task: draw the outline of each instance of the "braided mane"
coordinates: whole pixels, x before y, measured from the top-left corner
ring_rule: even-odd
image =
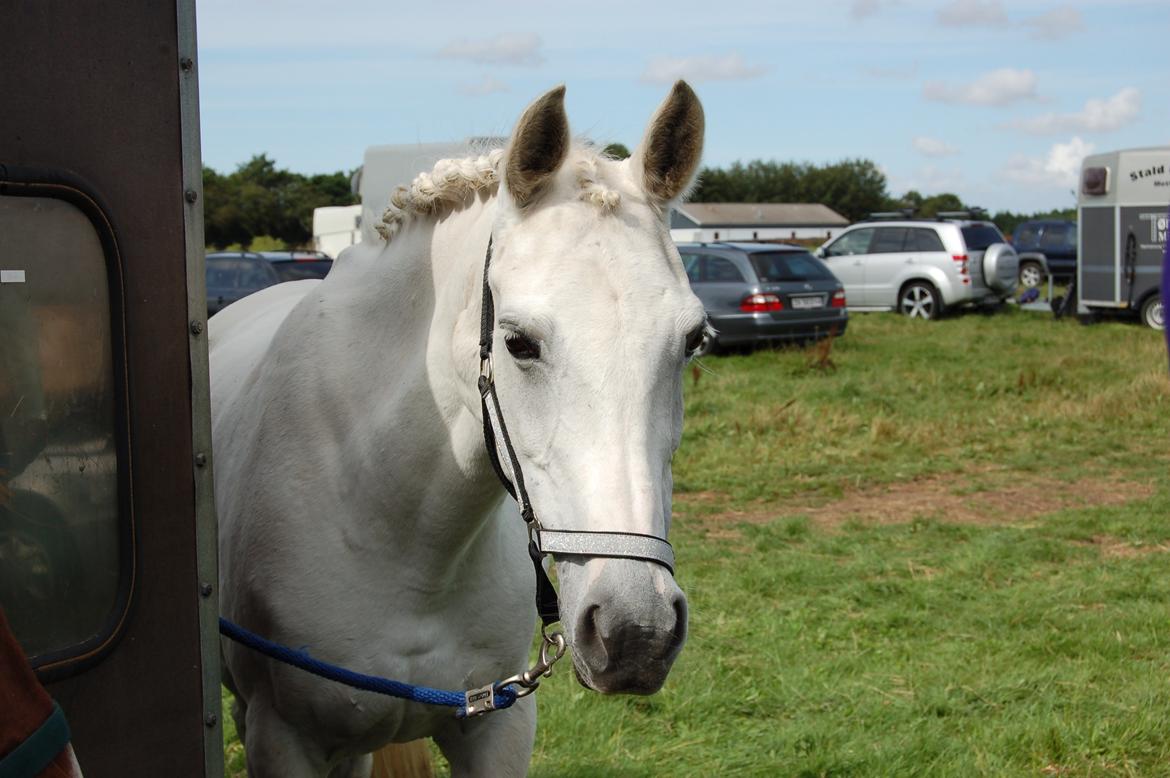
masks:
[[[439,217],[467,204],[472,196],[479,192],[497,187],[500,180],[500,165],[504,152],[497,149],[486,154],[458,159],[439,160],[430,172],[422,172],[407,186],[400,186],[393,192],[380,224],[374,225],[378,234],[388,242],[414,217],[423,216]],[[604,212],[613,212],[620,204],[620,194],[602,181],[601,164],[609,159],[590,145],[574,144],[572,163],[580,192],[579,199],[596,205]]]

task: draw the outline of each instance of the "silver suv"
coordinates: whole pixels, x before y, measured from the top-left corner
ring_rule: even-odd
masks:
[[[1016,288],[1019,259],[1013,249],[993,223],[943,213],[936,219],[909,219],[903,215],[876,214],[869,220],[852,225],[815,251],[844,285],[851,311],[896,310],[908,316],[934,320],[949,308],[966,304],[995,305],[1012,296]]]

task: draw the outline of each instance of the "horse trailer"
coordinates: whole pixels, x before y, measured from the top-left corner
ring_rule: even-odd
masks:
[[[1121,150],[1088,156],[1083,162],[1078,199],[1078,219],[1079,223],[1077,287],[1079,299],[1077,312],[1083,315],[1121,311],[1137,313],[1145,324],[1156,329],[1165,328],[1165,310],[1160,285],[1170,203],[1170,146]]]
[[[40,682],[64,712],[77,760],[86,776],[221,776],[223,772],[215,518],[212,498],[202,203],[194,1],[92,3],[0,2],[0,70],[4,75],[4,110],[0,112],[0,601],[17,642]],[[29,743],[33,734],[5,729],[32,704],[6,696],[0,708],[0,732]],[[0,686],[18,674],[9,666],[0,669]]]

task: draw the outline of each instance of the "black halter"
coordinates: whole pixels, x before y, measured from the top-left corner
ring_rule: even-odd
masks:
[[[629,558],[655,562],[673,572],[674,560],[673,549],[665,539],[646,534],[608,531],[553,530],[544,528],[537,518],[526,490],[523,474],[504,421],[495,388],[491,359],[494,323],[494,303],[488,280],[488,273],[492,256],[492,240],[489,239],[484,265],[482,306],[481,310],[480,373],[478,384],[481,399],[485,442],[492,466],[504,487],[517,502],[529,532],[529,551],[536,573],[536,607],[543,624],[547,626],[559,620],[559,610],[556,592],[542,564],[544,555]]]

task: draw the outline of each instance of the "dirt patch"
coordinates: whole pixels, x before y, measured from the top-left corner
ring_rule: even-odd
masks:
[[[765,523],[785,517],[806,516],[819,526],[832,528],[851,521],[876,524],[897,524],[926,519],[949,523],[988,525],[1024,522],[1043,515],[1072,508],[1115,506],[1150,497],[1155,492],[1154,485],[1124,480],[1115,476],[1082,478],[1072,484],[1028,473],[1019,483],[1008,479],[1022,477],[1017,473],[979,473],[978,480],[986,486],[975,492],[963,476],[947,475],[854,490],[831,502],[815,504],[797,499],[769,504],[748,510],[695,515],[694,519],[705,529],[726,532],[735,523]],[[677,495],[680,505],[708,506],[718,502],[718,495],[704,493]]]
[[[1134,545],[1114,536],[1104,535],[1098,535],[1087,541],[1078,541],[1077,545],[1096,547],[1104,558],[1129,559],[1142,557],[1157,553],[1163,553],[1170,552],[1170,545],[1165,544],[1153,545]]]

